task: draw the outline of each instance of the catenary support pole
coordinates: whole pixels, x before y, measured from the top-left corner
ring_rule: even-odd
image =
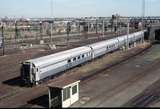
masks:
[[[4,26],[2,24],[2,42],[3,52],[2,54],[4,57],[5,53],[5,48],[4,35]]]

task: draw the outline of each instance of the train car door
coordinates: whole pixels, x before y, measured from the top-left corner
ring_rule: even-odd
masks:
[[[95,58],[94,53],[94,49],[91,47],[90,46],[91,50],[91,56],[93,60]]]

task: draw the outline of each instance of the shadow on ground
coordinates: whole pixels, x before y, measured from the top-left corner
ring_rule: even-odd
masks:
[[[46,94],[44,95],[43,95],[39,97],[27,102],[28,104],[37,105],[41,107],[45,107],[45,108],[49,107],[49,106],[48,102],[49,103],[48,99],[48,95]]]
[[[8,85],[13,86],[26,87],[27,86],[21,78],[20,76],[18,77],[16,77],[2,82],[3,84],[7,84]]]

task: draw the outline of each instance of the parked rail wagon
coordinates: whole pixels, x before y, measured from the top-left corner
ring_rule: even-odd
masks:
[[[97,43],[91,44],[84,46],[68,50],[57,53],[51,55],[45,56],[39,58],[27,60],[23,62],[22,61],[21,70],[21,77],[24,82],[29,84],[36,85],[43,80],[51,76],[53,76],[59,73],[74,67],[78,65],[82,64],[86,62],[94,59],[107,53],[112,52],[119,49],[128,44],[133,44],[133,43],[142,39],[143,36],[144,38],[144,32],[146,31],[141,31],[135,33],[118,37],[108,40],[102,41]]]

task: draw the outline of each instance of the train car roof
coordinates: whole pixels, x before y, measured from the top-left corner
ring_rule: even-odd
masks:
[[[108,45],[112,43],[113,43],[113,41],[123,40],[123,39],[127,38],[127,35],[122,35],[124,36],[121,36],[111,39],[99,42],[93,44],[89,44],[88,46],[93,48],[94,49],[104,46]],[[135,37],[133,36],[143,33],[141,32],[145,32],[145,30],[141,31],[130,34],[129,35],[128,37],[130,38]]]
[[[65,59],[73,57],[78,55],[83,54],[90,51],[91,49],[88,47],[82,46],[84,47],[80,47],[64,51],[56,53],[51,55],[45,56],[39,58],[28,60],[25,62],[30,62],[34,64],[34,65],[38,67],[39,66],[44,66],[56,63],[56,62],[63,61]]]
[[[118,41],[117,38],[113,38],[115,39],[111,39],[99,42],[92,44],[88,45],[88,46],[93,48],[94,49],[108,45],[112,43],[114,42],[112,41]]]
[[[51,55],[45,56],[38,58],[25,61],[26,62],[30,62],[34,64],[34,65],[38,67],[39,66],[43,66],[53,64],[57,62],[62,61],[65,59],[69,58],[85,53],[90,51],[91,50],[90,47],[92,47],[94,49],[104,46],[105,46],[112,43],[112,42],[117,40],[118,42],[118,40],[116,39],[125,37],[128,35],[123,35],[125,36],[121,36],[116,38],[103,41],[92,44],[90,44],[86,46],[76,48],[60,52],[56,53]],[[135,33],[129,34],[132,35],[139,34],[143,32],[145,32],[145,29],[144,31],[140,31]]]
[[[141,31],[133,33],[135,34],[135,35],[144,33],[146,30]]]

